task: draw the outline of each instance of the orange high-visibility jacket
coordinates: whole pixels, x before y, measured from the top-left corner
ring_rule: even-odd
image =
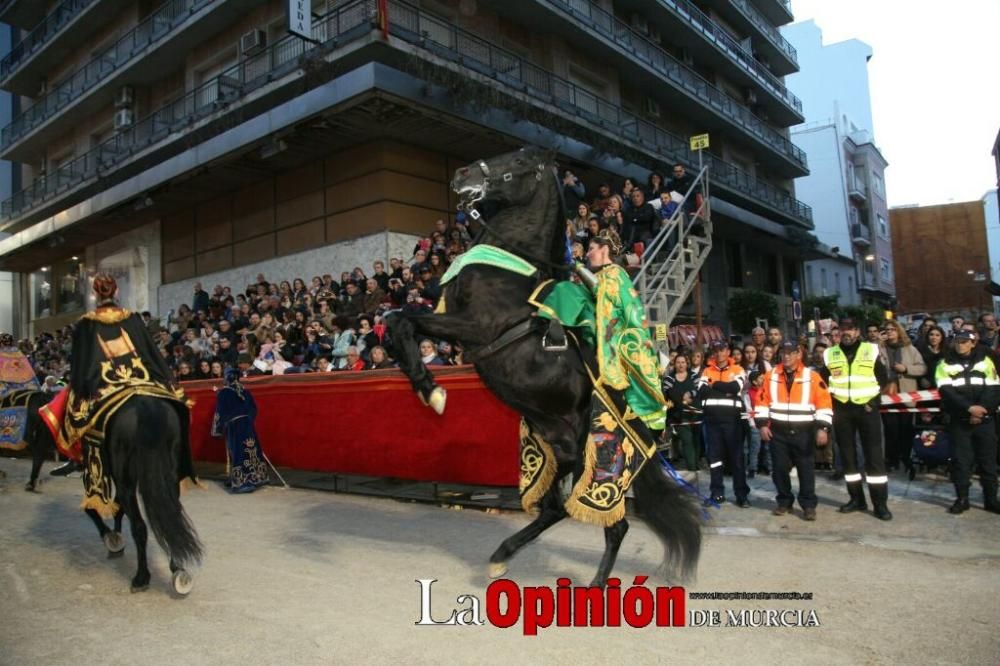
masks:
[[[758,403],[755,409],[755,420],[759,426],[778,424],[803,427],[815,425],[828,427],[832,425],[832,402],[830,393],[826,384],[818,373],[800,363],[794,374],[790,391],[786,378],[784,366],[780,363],[766,374]]]

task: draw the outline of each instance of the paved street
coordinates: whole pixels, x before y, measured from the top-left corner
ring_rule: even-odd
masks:
[[[946,483],[891,479],[893,522],[884,524],[869,516],[836,514],[834,505],[846,499],[841,485],[821,480],[819,521],[809,524],[796,517],[772,518],[770,482],[755,479],[752,509],[722,508],[707,529],[699,576],[687,591],[812,591],[813,601],[688,601],[687,610],[765,608],[814,610],[822,626],[809,628],[549,628],[530,638],[519,627],[417,627],[421,601],[416,578],[434,578],[434,616],[445,618],[464,592],[485,599],[487,557],[500,541],[529,520],[519,512],[494,513],[316,491],[269,488],[249,496],[228,496],[217,482],[183,496],[185,504],[205,544],[207,556],[190,598],[171,598],[166,558],[155,544],[152,548],[153,585],[143,594],[129,594],[128,583],[134,569],[134,548],[129,538],[125,558],[109,561],[92,525],[77,510],[80,479],[46,478],[40,495],[21,491],[28,469],[27,461],[2,459],[0,469],[9,475],[0,481],[0,664],[23,664],[526,663],[593,663],[626,657],[629,663],[700,663],[737,656],[743,663],[992,663],[1000,650],[1000,518],[976,509],[958,518],[945,514],[951,497]],[[580,584],[590,581],[604,542],[596,528],[564,520],[513,561],[509,575],[521,585],[551,585],[564,574]],[[616,569],[626,588],[636,574],[652,574],[658,562],[656,539],[639,521],[633,521]]]

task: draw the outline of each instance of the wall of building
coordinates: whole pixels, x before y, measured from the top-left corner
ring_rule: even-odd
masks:
[[[15,295],[14,275],[7,272],[0,272],[0,332],[20,333],[15,331],[17,306]],[[13,165],[6,161],[0,161],[0,201],[6,200],[13,194]],[[12,97],[10,93],[5,91],[0,91],[0,127],[6,126],[10,122],[12,115]],[[15,31],[8,26],[0,24],[0,54],[6,54],[10,49]],[[0,239],[5,238],[7,234],[0,234]]]
[[[922,207],[894,208],[889,211],[893,230],[892,237],[898,305],[900,312],[937,312],[967,309],[991,309],[991,297],[984,291],[989,275],[989,257],[986,235],[986,223],[982,201],[977,201]],[[977,282],[969,270],[985,274],[985,279]]]
[[[163,219],[163,283],[171,283],[293,254],[382,231],[427,235],[437,219],[447,218],[455,210],[449,181],[455,169],[462,165],[445,155],[395,143],[374,142],[343,151],[338,154],[170,216]]]
[[[859,305],[861,300],[857,290],[856,268],[853,262],[847,262],[830,258],[805,262],[805,296],[831,296],[837,294],[839,305]],[[812,313],[803,313],[806,318],[811,318]]]
[[[808,154],[810,174],[796,180],[796,197],[812,206],[815,228],[813,232],[820,242],[830,247],[839,247],[842,254],[849,255],[852,247],[848,219],[848,209],[842,141],[834,124],[824,124],[793,131],[793,141]]]

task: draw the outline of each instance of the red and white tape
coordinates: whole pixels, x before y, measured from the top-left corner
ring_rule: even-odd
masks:
[[[881,395],[881,402],[883,405],[905,403],[915,403],[940,399],[940,393],[935,389],[903,393],[899,393],[894,395]]]

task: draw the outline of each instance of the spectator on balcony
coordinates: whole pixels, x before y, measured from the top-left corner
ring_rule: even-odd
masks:
[[[329,358],[325,356],[321,356],[316,359],[315,364],[315,371],[325,373],[334,371],[334,368]]]
[[[380,344],[380,340],[374,330],[372,317],[366,314],[358,318],[355,344],[363,360],[367,360],[371,349]]]
[[[443,254],[435,252],[430,255],[429,260],[429,264],[431,268],[432,276],[436,278],[441,278],[445,273],[447,269],[446,261],[445,263],[442,258]]]
[[[370,351],[368,363],[366,368],[370,370],[375,370],[395,367],[391,360],[390,361],[386,352],[385,348],[380,345],[375,345]]]
[[[307,364],[311,364],[321,357],[330,357],[334,344],[333,340],[327,333],[320,322],[314,320],[309,323],[305,332],[305,349],[304,360]]]
[[[601,214],[603,211],[609,204],[612,194],[610,184],[606,183],[601,183],[598,189],[598,194],[593,201],[592,205],[589,206],[588,215],[591,211],[596,214]]]
[[[175,316],[169,318],[168,325],[175,328],[175,330],[183,334],[183,333],[188,327],[193,318],[193,314],[190,308],[186,303],[179,306],[179,307]]]
[[[307,288],[304,282],[301,278],[294,278],[292,285],[292,299],[294,303],[300,303],[313,287],[318,290],[321,284],[321,280],[318,276],[314,276],[311,281],[310,288]]]
[[[411,286],[407,291],[406,302],[401,310],[409,314],[424,314],[431,313],[433,309],[432,305],[425,300],[422,296],[419,288],[415,286]]]
[[[665,191],[669,194],[669,190],[665,190],[665,185],[663,177],[659,172],[654,171],[649,174],[644,194],[647,201],[652,201],[660,198],[661,192]]]
[[[366,367],[366,362],[360,357],[360,353],[357,347],[352,345],[348,347],[346,352],[345,369],[349,371],[363,371]]]
[[[679,206],[679,196],[675,193],[661,190],[659,194],[659,215],[662,223],[668,221],[674,214]]]
[[[624,222],[622,226],[621,238],[626,251],[631,251],[635,243],[642,242],[648,245],[658,231],[660,226],[658,216],[652,206],[645,201],[645,195],[641,189],[635,188],[631,195],[632,207],[624,216]]]
[[[211,379],[211,361],[205,358],[199,360],[196,368],[192,373],[194,379],[200,380]]]
[[[565,169],[562,176],[563,194],[566,210],[565,217],[571,218],[580,202],[583,201],[586,193],[584,184],[580,180],[570,169]]]
[[[427,260],[428,249],[419,246],[415,251],[410,264],[410,269],[413,274],[417,273],[419,267],[423,265]],[[427,245],[429,246],[429,239]]]
[[[225,368],[222,362],[218,360],[213,360],[210,365],[210,375],[209,379],[216,380],[224,378],[224,372]]]
[[[439,279],[433,275],[433,272],[429,264],[423,264],[420,270],[420,278],[423,283],[421,294],[424,298],[432,303],[432,307],[436,304],[441,294],[441,289]]]
[[[192,370],[191,364],[186,361],[181,361],[177,367],[177,381],[181,382],[186,381],[192,381],[197,379]]]

